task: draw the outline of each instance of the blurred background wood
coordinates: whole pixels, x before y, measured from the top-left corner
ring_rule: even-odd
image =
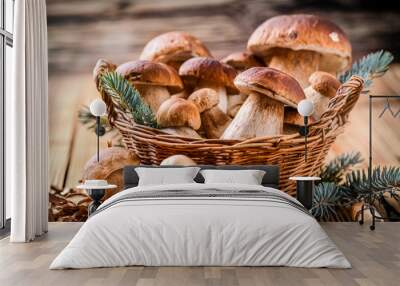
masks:
[[[117,64],[137,59],[145,43],[158,34],[173,30],[184,30],[200,38],[208,47],[215,58],[220,58],[232,52],[243,50],[252,31],[262,22],[268,18],[278,14],[301,13],[313,13],[330,19],[343,28],[349,36],[353,45],[354,57],[358,58],[373,50],[384,49],[390,50],[397,58],[400,54],[400,12],[394,8],[393,2],[384,0],[378,1],[310,1],[280,0],[266,1],[204,0],[200,1],[190,0],[149,1],[143,0],[129,1],[125,0],[47,0],[48,11],[50,98],[50,177],[52,187],[61,190],[74,187],[80,181],[84,164],[96,151],[96,138],[94,132],[88,130],[78,122],[77,113],[80,107],[98,96],[91,75],[92,70],[98,58],[106,58]],[[387,112],[380,120],[376,118],[386,102],[382,101],[374,103],[374,163],[400,164],[400,133],[398,127],[400,116],[394,120]],[[361,98],[351,115],[350,123],[344,135],[340,136],[331,151],[329,158],[344,152],[360,151],[366,160],[368,153],[368,97]],[[384,78],[376,80],[371,90],[373,94],[400,95],[400,64],[394,64]],[[392,100],[392,107],[395,112],[400,110],[400,101]],[[104,149],[109,135],[100,139]]]

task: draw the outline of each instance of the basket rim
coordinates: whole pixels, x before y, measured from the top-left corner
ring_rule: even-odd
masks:
[[[219,139],[197,138],[177,135],[168,133],[163,130],[135,123],[131,117],[127,118],[126,114],[122,115],[123,111],[118,109],[117,112],[118,116],[112,121],[122,135],[127,135],[138,138],[149,143],[166,146],[183,147],[189,146],[200,148],[204,146],[208,148],[217,148],[221,149],[230,148],[244,148],[261,146],[266,147],[267,142],[272,146],[287,141],[293,144],[305,141],[304,137],[298,133],[272,135],[256,137],[245,139]],[[308,139],[308,143],[312,144],[313,140],[318,140],[324,137],[336,136],[342,131],[342,127],[347,123],[348,114],[354,105],[361,93],[364,83],[363,79],[357,76],[352,76],[349,80],[341,85],[338,90],[336,96],[331,99],[328,108],[323,114],[320,119],[308,125],[309,132]],[[337,118],[337,124],[333,129],[332,122]],[[352,99],[352,95],[357,98]]]

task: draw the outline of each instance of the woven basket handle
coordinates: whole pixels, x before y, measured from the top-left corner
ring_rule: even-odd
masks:
[[[315,124],[332,129],[338,126],[343,126],[347,122],[350,111],[353,109],[363,89],[364,83],[363,78],[356,76],[352,76],[349,80],[341,85],[337,91],[336,96],[330,100],[328,108],[322,115],[320,121]]]

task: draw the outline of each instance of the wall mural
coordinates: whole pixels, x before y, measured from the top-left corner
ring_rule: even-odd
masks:
[[[119,187],[106,192],[105,199],[122,189],[122,166],[142,164],[279,164],[281,168],[281,189],[293,195],[296,187],[288,178],[295,175],[318,175],[323,179],[316,187],[312,212],[318,220],[354,221],[364,201],[374,205],[380,216],[398,218],[400,214],[399,194],[400,178],[400,137],[397,126],[400,119],[399,85],[400,69],[397,63],[399,42],[386,40],[392,36],[381,31],[400,32],[397,11],[380,11],[388,21],[382,22],[374,7],[359,7],[357,2],[345,4],[312,6],[283,1],[273,4],[262,1],[152,1],[151,5],[144,1],[126,2],[114,1],[48,1],[49,47],[50,188],[49,221],[84,221],[87,217],[87,206],[91,201],[86,192],[75,187],[84,179],[105,179]],[[314,102],[314,112],[309,119],[308,150],[306,161],[304,154],[304,136],[298,132],[305,120],[297,111],[297,103],[306,98]],[[107,104],[107,114],[99,118],[102,127],[99,158],[97,163],[96,119],[89,110],[90,103],[98,97]],[[380,99],[369,105],[369,95],[382,95]],[[372,168],[368,171],[369,153],[373,154]],[[369,131],[374,145],[369,147]],[[369,115],[374,122],[370,129]]]

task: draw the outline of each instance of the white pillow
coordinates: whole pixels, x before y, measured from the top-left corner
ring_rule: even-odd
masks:
[[[227,183],[242,184],[257,185],[261,185],[264,176],[266,172],[261,170],[220,170],[209,169],[200,171],[205,180],[205,184],[216,183]]]
[[[138,175],[139,179],[138,186],[159,185],[172,184],[176,184],[195,183],[194,179],[201,168],[197,167],[173,168],[147,168],[139,167],[134,169]]]

